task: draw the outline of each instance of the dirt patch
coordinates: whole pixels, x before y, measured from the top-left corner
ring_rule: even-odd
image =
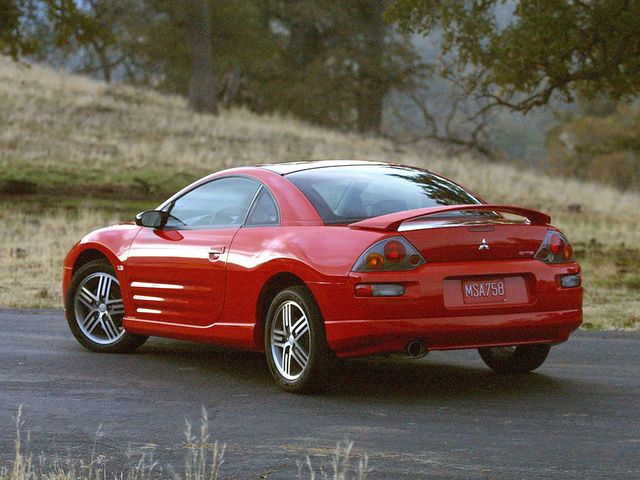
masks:
[[[38,189],[36,184],[37,183],[23,180],[3,179],[0,179],[0,194],[32,194],[36,193]]]

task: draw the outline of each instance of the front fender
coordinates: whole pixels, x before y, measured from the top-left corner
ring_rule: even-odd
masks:
[[[66,296],[71,283],[73,273],[83,264],[101,256],[107,259],[114,268],[122,293],[126,310],[129,297],[126,274],[123,268],[126,261],[130,246],[141,228],[134,225],[127,224],[98,229],[88,234],[75,245],[71,249],[65,257],[63,269],[63,282],[62,291],[66,309]]]

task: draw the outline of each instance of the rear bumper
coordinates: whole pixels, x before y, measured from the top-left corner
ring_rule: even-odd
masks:
[[[446,350],[532,343],[558,343],[566,341],[571,333],[582,323],[582,309],[549,312],[489,315],[479,315],[433,318],[425,318],[390,320],[372,320],[326,321],[325,325],[329,346],[340,357],[359,356],[402,351],[409,342],[416,340],[422,341],[428,350]]]
[[[533,259],[506,261],[429,263],[413,271],[400,272],[358,273],[352,272],[347,282],[340,284],[316,284],[311,286],[323,313],[329,347],[340,356],[355,356],[402,351],[410,341],[419,340],[430,350],[456,349],[531,343],[556,343],[566,341],[569,336],[582,322],[582,287],[563,288],[560,283],[561,276],[579,273],[581,268],[575,263],[547,265]],[[505,278],[521,278],[520,291],[505,304],[468,305],[461,302],[462,279],[473,277],[496,277]],[[358,298],[353,291],[358,283],[398,283],[404,286],[404,296]]]

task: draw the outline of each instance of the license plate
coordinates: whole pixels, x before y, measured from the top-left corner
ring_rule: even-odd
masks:
[[[481,280],[466,280],[462,282],[463,300],[465,304],[492,303],[501,303],[507,301],[507,296],[504,279],[500,278],[491,278],[493,279]]]

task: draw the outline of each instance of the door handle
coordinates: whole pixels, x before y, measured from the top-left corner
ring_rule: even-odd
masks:
[[[225,253],[227,247],[223,246],[219,246],[221,247],[211,247],[208,252],[209,260],[212,261],[217,261],[220,257],[221,255]]]

